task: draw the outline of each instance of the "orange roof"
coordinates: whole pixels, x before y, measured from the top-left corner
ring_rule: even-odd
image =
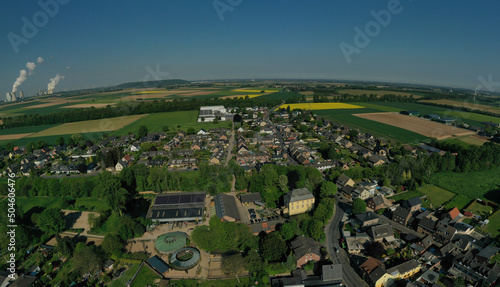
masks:
[[[459,215],[460,213],[460,212],[456,206],[455,208],[450,211],[449,212],[448,214],[450,215],[451,219],[453,219]]]

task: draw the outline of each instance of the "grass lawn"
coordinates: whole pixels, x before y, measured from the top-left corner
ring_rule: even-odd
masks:
[[[109,208],[105,200],[102,200],[95,197],[81,197],[83,198],[78,198],[74,204],[75,208],[78,207],[82,207],[87,211],[99,211],[104,210]]]
[[[493,208],[491,206],[483,205],[477,202],[478,201],[473,201],[465,210],[474,214],[484,216],[489,216],[493,210]]]
[[[310,103],[288,104],[284,104],[279,107],[279,108],[283,108],[287,109],[288,105],[289,106],[291,110],[297,109],[312,110],[320,110],[341,109],[358,109],[363,108],[362,106],[352,105],[354,104],[341,103],[331,102],[328,102],[324,103]]]
[[[92,231],[92,234],[96,234],[105,235],[112,232],[116,231],[119,227],[120,219],[119,215],[113,214],[103,223],[103,225],[99,228],[97,229]]]
[[[205,280],[187,279],[175,280],[171,280],[169,286],[184,287],[216,287],[220,286],[224,287],[243,286],[249,286],[253,285],[249,278],[239,278],[240,282],[236,279]]]
[[[422,187],[418,189],[418,191],[428,196],[423,200],[423,203],[424,207],[434,209],[439,207],[450,200],[456,196],[456,194],[442,188],[438,187],[434,185],[427,185],[429,186]]]
[[[131,285],[131,287],[139,287],[148,286],[154,282],[155,280],[160,278],[160,276],[159,276],[148,267],[144,264],[135,278]]]
[[[114,287],[118,287],[127,286],[127,282],[132,278],[138,269],[139,267],[139,265],[133,265],[120,277],[117,279],[112,281],[109,285],[109,286]],[[145,286],[147,285],[142,285]]]
[[[177,130],[177,126],[180,125],[182,130],[186,130],[191,127],[198,131],[200,128],[208,129],[220,127],[228,127],[231,123],[221,121],[217,124],[209,122],[205,123],[202,122],[198,123],[197,121],[199,110],[192,110],[190,111],[168,112],[150,114],[114,132],[115,135],[125,135],[131,132],[135,134],[139,131],[139,127],[143,125],[147,127],[149,132],[162,132],[162,126],[168,126],[172,130]]]
[[[48,208],[63,208],[63,206],[61,206],[61,201],[62,197],[36,196],[38,197],[16,197],[16,202],[18,206],[22,209],[24,213],[27,212],[34,207],[41,207],[45,209]],[[65,197],[70,201],[71,197]]]
[[[500,202],[498,191],[500,187],[500,167],[497,168],[481,171],[459,173],[453,172],[441,172],[433,174],[431,178],[431,183],[448,190],[465,196],[471,199],[480,198],[485,198],[496,202]]]
[[[500,233],[500,210],[499,210],[489,217],[489,222],[487,226],[486,227],[486,231],[490,233],[491,233],[491,237],[493,238],[499,235]]]
[[[402,200],[407,200],[414,197],[420,197],[424,195],[422,192],[418,191],[410,191],[402,193],[401,193],[394,196],[388,198],[395,200],[396,202]]]
[[[66,142],[68,141],[72,134],[69,134],[65,135],[55,135],[51,136],[31,137],[25,137],[20,139],[14,140],[2,140],[0,141],[0,145],[4,145],[10,142],[11,143],[15,146],[18,145],[25,145],[31,142],[44,141],[51,145],[55,144],[56,139],[60,137],[64,138]],[[108,132],[91,132],[89,133],[82,133],[81,135],[87,140],[91,140],[98,139],[102,138],[102,135]]]
[[[471,199],[462,195],[457,195],[451,200],[447,203],[446,202],[445,208],[447,209],[451,209],[455,207],[456,207],[460,210],[461,210],[467,206],[470,203]]]

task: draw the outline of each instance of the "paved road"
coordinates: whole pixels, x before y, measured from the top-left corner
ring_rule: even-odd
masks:
[[[326,227],[326,239],[327,251],[331,259],[334,264],[342,264],[343,270],[343,278],[346,286],[351,287],[363,287],[369,285],[361,279],[350,264],[350,260],[346,251],[339,246],[340,232],[339,226],[343,216],[344,212],[338,205],[340,198],[336,195],[336,201],[334,217]],[[339,252],[334,251],[336,247]]]
[[[232,157],[232,152],[234,147],[235,139],[234,122],[232,122],[231,139],[230,137],[228,149],[228,154],[225,161],[224,166],[227,166],[229,162]]]

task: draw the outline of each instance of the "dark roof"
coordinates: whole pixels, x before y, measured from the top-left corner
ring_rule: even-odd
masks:
[[[287,204],[291,202],[301,201],[304,200],[309,199],[313,199],[314,197],[312,193],[306,188],[305,187],[303,188],[295,189],[285,194],[285,203]]]
[[[191,193],[169,193],[161,194],[157,195],[155,200],[154,205],[177,205],[193,203],[202,203],[202,207],[205,199],[205,192],[193,192]]]
[[[320,256],[320,248],[315,242],[312,238],[307,237],[303,236],[301,236],[296,239],[290,243],[292,249],[296,257],[296,259],[302,258],[304,255],[312,253],[317,255]]]
[[[148,263],[160,273],[163,273],[169,270],[169,268],[167,264],[160,258],[156,255],[148,259]]]
[[[380,278],[386,274],[386,272],[384,268],[380,266],[376,268],[375,268],[369,275],[370,280],[374,283],[376,283]]]
[[[221,194],[216,195],[215,200],[214,198],[215,204],[216,215],[221,219],[226,216],[230,217],[236,220],[240,220],[240,217],[235,198],[234,197],[227,194],[225,194],[221,193]]]
[[[420,197],[414,197],[412,198],[411,198],[407,200],[407,204],[411,207],[421,205],[422,202],[421,201]]]
[[[184,218],[188,218],[201,217],[203,214],[203,207],[199,207],[201,208],[164,208],[152,209],[150,218],[154,220],[159,219],[169,219]]]
[[[393,212],[393,216],[398,216],[407,219],[410,214],[411,214],[410,209],[407,208],[397,207],[395,211]]]
[[[434,230],[435,226],[436,226],[436,222],[427,217],[424,217],[419,223],[418,225],[428,230]]]
[[[391,268],[387,270],[387,273],[391,274],[396,273],[403,274],[420,266],[420,264],[418,261],[414,260],[410,260],[408,261],[403,263],[397,266]]]
[[[342,185],[348,184],[347,183],[348,181],[352,179],[350,178],[344,174],[342,174],[337,180],[337,182],[341,184]]]
[[[258,193],[251,193],[249,194],[244,194],[240,195],[240,201],[244,203],[247,202],[262,201],[261,195]]]
[[[480,251],[477,255],[478,256],[489,259],[490,258],[494,256],[500,249],[500,248],[492,246],[487,246],[487,247]]]
[[[360,221],[360,222],[364,222],[374,220],[379,218],[372,212],[370,211],[367,212],[359,214],[356,215],[356,219]]]

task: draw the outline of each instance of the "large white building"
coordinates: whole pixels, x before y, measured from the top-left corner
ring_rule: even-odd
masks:
[[[212,122],[216,117],[220,117],[221,122],[226,120],[227,109],[223,106],[202,106],[204,107],[200,107],[200,111],[198,119],[198,122]]]

